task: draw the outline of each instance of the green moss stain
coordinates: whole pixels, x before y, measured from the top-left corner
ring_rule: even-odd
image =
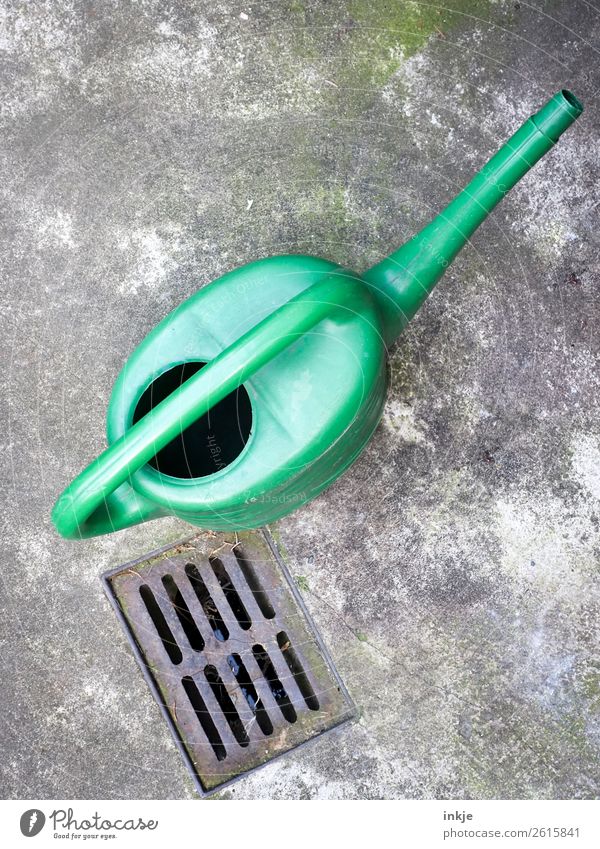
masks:
[[[288,8],[290,13],[295,16],[302,16],[304,19],[305,13],[305,5],[297,0],[293,0],[289,4]]]
[[[310,191],[305,196],[298,207],[307,220],[319,221],[324,217],[338,227],[344,226],[349,216],[345,200],[345,189],[340,185],[326,185],[318,184],[309,186]]]
[[[284,545],[280,531],[277,525],[269,525],[268,530],[276,546],[278,552],[280,556],[285,563],[290,563],[290,558],[286,546]]]
[[[297,196],[296,211],[302,222],[305,242],[301,247],[309,253],[315,253],[314,242],[318,240],[321,253],[325,253],[329,259],[344,265],[348,263],[348,245],[354,243],[361,224],[360,220],[348,205],[347,189],[343,184],[316,181],[303,187],[302,193]]]
[[[581,688],[585,699],[589,701],[594,712],[600,712],[600,670],[597,664],[591,663],[589,669],[583,674]]]
[[[305,576],[301,575],[296,575],[295,580],[298,587],[301,591],[308,592],[310,589],[308,580]]]
[[[453,4],[454,9],[442,9],[433,4],[422,4],[415,2],[392,2],[385,0],[352,0],[348,5],[348,19],[342,24],[338,34],[339,48],[339,68],[335,80],[336,84],[355,90],[355,105],[364,106],[366,101],[373,92],[385,85],[406,60],[423,48],[430,38],[435,37],[442,39],[449,37],[453,29],[465,22],[465,15],[472,15],[485,21],[489,18],[490,3],[482,0],[462,0]],[[467,19],[471,27],[474,21]]]
[[[292,0],[286,7],[288,24],[284,30],[271,32],[281,69],[281,78],[291,82],[290,109],[304,108],[312,120],[325,121],[331,129],[330,141],[313,146],[310,124],[291,125],[288,132],[294,139],[290,183],[294,188],[298,224],[296,250],[315,253],[314,242],[327,245],[326,255],[335,261],[348,262],[348,246],[357,243],[357,233],[364,232],[364,222],[358,221],[345,175],[353,170],[356,151],[352,144],[340,143],[340,139],[351,140],[352,130],[348,123],[368,119],[370,107],[381,97],[381,91],[407,60],[425,47],[431,38],[454,40],[453,31],[474,26],[489,19],[491,4],[482,0],[457,0],[451,10],[404,0],[393,2],[381,0],[352,0],[343,6],[326,9]],[[285,196],[293,189],[274,183],[273,209],[278,207],[277,197]],[[393,121],[399,121],[398,107],[390,106]],[[331,180],[331,160],[335,162],[335,180]],[[253,195],[265,197],[265,185]]]

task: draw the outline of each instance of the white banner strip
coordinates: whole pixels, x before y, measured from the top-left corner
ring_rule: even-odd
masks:
[[[209,847],[213,849],[292,849],[296,847],[322,849],[331,844],[337,849],[404,847],[415,849],[434,847],[535,847],[593,849],[600,847],[600,803],[593,801],[319,801],[312,803],[297,801],[233,801],[228,807],[208,801],[31,801],[0,801],[0,832],[4,846],[33,846],[79,844],[159,847]]]

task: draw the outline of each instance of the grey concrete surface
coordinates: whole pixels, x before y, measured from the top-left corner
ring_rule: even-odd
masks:
[[[502,204],[465,249],[391,355],[392,385],[383,421],[365,454],[332,489],[273,528],[362,716],[356,725],[269,766],[222,795],[232,798],[589,798],[599,795],[598,571],[600,499],[598,185],[600,167],[598,78],[600,14],[589,2],[300,2],[1,2],[2,73],[2,452],[4,465],[2,597],[1,793],[2,797],[191,798],[193,788],[101,590],[100,572],[189,533],[184,522],[164,520],[80,544],[60,540],[50,527],[49,510],[63,486],[105,446],[104,415],[113,382],[128,355],[155,323],[197,288],[239,264],[277,252],[309,252],[364,269],[423,225],[529,114],[557,89],[569,85],[587,106],[583,117]]]

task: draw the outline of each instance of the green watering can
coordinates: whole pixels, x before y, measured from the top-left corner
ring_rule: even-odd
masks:
[[[174,515],[207,530],[253,529],[281,517],[316,496],[342,474],[360,454],[376,428],[384,407],[387,385],[386,350],[412,318],[463,245],[500,200],[552,146],[582,111],[582,104],[564,89],[525,123],[449,205],[411,241],[360,276],[332,262],[311,256],[283,255],[256,261],[226,274],[184,302],[151,331],[126,362],[112,392],[107,415],[108,448],[75,479],[58,500],[51,515],[58,532],[69,539],[103,534],[161,516]]]

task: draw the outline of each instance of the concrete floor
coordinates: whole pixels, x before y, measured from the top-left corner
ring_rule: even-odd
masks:
[[[160,318],[198,288],[236,265],[277,252],[315,253],[362,270],[422,226],[530,113],[558,88],[570,86],[588,107],[582,118],[475,235],[391,355],[392,386],[382,424],[361,459],[332,489],[274,527],[321,631],[361,712],[360,722],[266,768],[222,795],[235,798],[590,798],[600,793],[598,646],[600,504],[598,183],[600,116],[597,77],[600,16],[589,3],[456,2],[260,2],[6,2],[1,4],[2,94],[2,443],[5,481],[2,583],[1,795],[5,797],[154,798],[194,796],[191,783],[97,580],[102,571],[190,533],[183,521],[163,520],[85,543],[64,542],[53,533],[48,514],[60,490],[105,446],[104,416],[112,384],[129,353]]]

